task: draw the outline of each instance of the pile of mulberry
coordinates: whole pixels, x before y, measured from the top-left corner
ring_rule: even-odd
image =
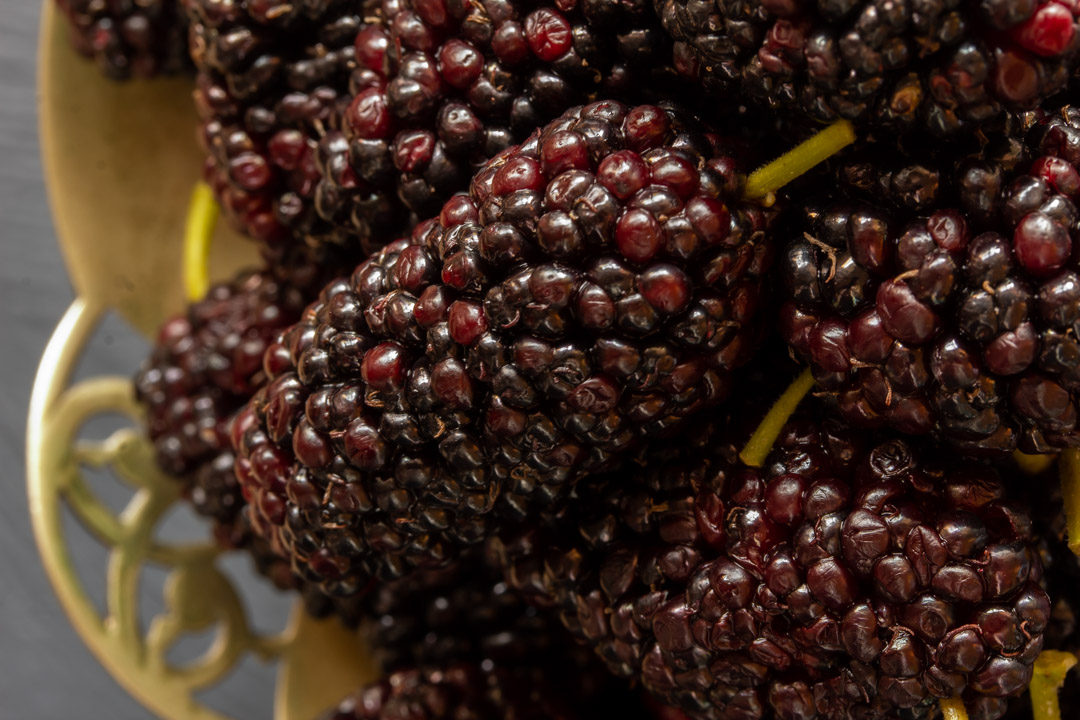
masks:
[[[239,552],[315,617],[335,616],[386,675],[354,692],[323,720],[982,720],[1058,720],[1080,706],[1080,682],[1067,676],[1080,650],[1080,550],[1066,532],[1080,523],[1080,332],[1080,109],[1066,103],[1080,83],[1080,0],[58,0],[76,47],[117,80],[192,69],[204,173],[185,228],[184,277],[205,277],[213,196],[234,226],[254,241],[261,265],[218,285],[162,326],[133,386],[159,466],[209,525],[219,548]]]

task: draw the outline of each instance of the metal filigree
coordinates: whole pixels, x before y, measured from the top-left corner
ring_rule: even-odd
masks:
[[[75,629],[102,664],[126,690],[163,719],[190,720],[225,717],[196,699],[196,692],[216,685],[245,658],[255,656],[278,665],[277,686],[264,688],[274,696],[275,720],[309,720],[376,673],[354,634],[335,623],[314,621],[296,608],[288,627],[268,636],[254,632],[234,582],[217,561],[221,553],[209,541],[187,545],[163,542],[155,534],[161,520],[179,498],[179,486],[157,470],[140,425],[141,417],[128,378],[94,378],[71,385],[72,371],[103,314],[113,312],[147,336],[183,304],[179,268],[188,193],[200,175],[203,157],[190,132],[196,123],[189,77],[113,84],[71,51],[62,18],[49,1],[43,3],[39,53],[39,111],[42,163],[59,243],[78,297],[57,328],[43,356],[35,384],[27,427],[28,490],[35,534],[46,571]],[[105,609],[101,614],[80,581],[63,518],[69,512],[108,551]],[[255,248],[219,224],[209,259],[215,277],[225,277],[256,260]],[[163,590],[164,610],[141,630],[139,580],[151,564],[168,572]],[[117,514],[94,494],[86,475],[96,469],[107,470],[132,492],[123,510]],[[201,656],[181,666],[168,662],[170,647],[189,633],[213,634],[213,641]],[[102,414],[125,416],[131,423],[100,442],[79,442],[84,423]]]
[[[373,673],[371,664],[365,664],[355,636],[334,623],[316,623],[297,615],[289,629],[262,636],[251,627],[233,580],[215,563],[221,551],[211,543],[171,544],[156,538],[155,531],[170,508],[181,499],[179,484],[156,468],[151,447],[140,428],[141,414],[128,379],[115,377],[95,378],[68,385],[73,369],[102,312],[100,307],[78,299],[62,320],[45,351],[35,384],[28,423],[27,448],[30,505],[35,534],[46,570],[62,604],[85,643],[105,667],[133,695],[162,718],[225,720],[224,716],[196,700],[195,693],[221,682],[248,653],[267,661],[282,660],[289,671],[281,675],[276,716],[281,719],[309,718]],[[78,578],[62,520],[65,507],[108,552],[105,613],[101,616]],[[163,612],[152,618],[144,635],[140,627],[140,575],[149,563],[167,569]],[[125,508],[118,515],[96,496],[85,476],[86,469],[106,469],[133,491]],[[168,660],[168,652],[184,634],[212,631],[215,639],[200,657],[179,667]],[[120,414],[132,422],[101,441],[81,441],[78,435],[87,422],[102,414]],[[320,669],[331,663],[339,678],[327,678]]]
[[[28,472],[33,525],[45,567],[63,605],[86,644],[125,688],[161,716],[170,716],[183,707],[183,717],[217,719],[225,717],[193,701],[193,693],[221,679],[243,653],[253,649],[271,658],[288,643],[288,634],[262,639],[249,629],[237,593],[213,563],[218,551],[211,545],[170,546],[154,539],[155,526],[179,496],[179,486],[158,471],[148,444],[134,428],[140,418],[128,379],[101,377],[66,386],[75,363],[101,312],[84,301],[76,301],[60,324],[46,350],[34,387],[28,426]],[[106,611],[103,618],[78,581],[61,518],[64,506],[108,550]],[[167,568],[166,612],[153,619],[145,638],[139,628],[139,578],[142,567],[151,562]],[[84,468],[107,468],[134,491],[124,511],[117,515],[95,496],[84,476]],[[203,631],[212,626],[217,628],[217,638],[205,655],[182,669],[171,667],[164,656],[182,633]],[[119,430],[102,442],[78,441],[80,429],[95,416],[112,411],[132,420],[132,427]]]

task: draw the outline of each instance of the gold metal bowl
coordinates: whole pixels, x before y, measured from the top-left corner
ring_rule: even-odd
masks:
[[[39,112],[43,167],[57,235],[77,297],[57,327],[43,355],[33,389],[27,427],[28,494],[35,536],[47,574],[75,629],[100,662],[127,691],[160,717],[172,720],[226,719],[195,695],[222,682],[248,655],[279,664],[274,694],[275,720],[311,720],[376,673],[355,635],[334,621],[312,621],[297,605],[286,628],[267,634],[254,630],[236,583],[219,561],[221,553],[209,540],[195,544],[164,541],[156,533],[170,508],[180,501],[179,485],[157,470],[128,377],[95,377],[73,381],[75,369],[103,316],[114,312],[145,336],[184,305],[180,274],[184,218],[189,194],[200,174],[202,158],[196,144],[191,79],[179,78],[112,84],[70,49],[63,20],[47,0],[43,9],[39,64]],[[105,609],[100,612],[79,577],[63,515],[71,514],[108,553]],[[250,244],[219,226],[210,265],[214,277],[226,277],[256,257]],[[139,613],[145,600],[140,581],[150,565],[165,571],[164,610],[143,626]],[[117,514],[95,492],[87,474],[107,470],[130,491],[126,506]],[[213,643],[196,661],[177,666],[168,659],[169,650],[187,633],[213,633]],[[125,425],[102,441],[87,442],[79,435],[88,422],[102,416],[123,417]]]

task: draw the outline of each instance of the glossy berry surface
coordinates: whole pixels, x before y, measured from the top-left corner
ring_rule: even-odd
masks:
[[[942,136],[996,122],[1007,109],[1028,109],[1064,88],[1077,64],[1079,43],[1077,8],[1073,4],[1047,0],[1016,2],[962,2],[958,0],[807,2],[760,2],[748,0],[656,0],[657,12],[675,41],[674,64],[682,73],[721,93],[735,91],[764,107],[804,114],[821,121],[846,118],[895,129],[925,129]]]
[[[339,132],[329,132],[319,143],[326,167],[316,197],[322,216],[362,235],[378,234],[377,220],[390,207],[407,210],[415,219],[435,215],[452,194],[464,190],[477,167],[573,106],[609,96],[624,101],[653,97],[675,98],[669,67],[670,45],[647,0],[568,2],[521,2],[517,0],[387,0],[381,4],[381,22],[367,24],[356,36],[357,68],[350,81],[351,98]]]
[[[461,663],[425,669],[406,669],[395,671],[381,681],[362,688],[342,702],[325,720],[441,720],[453,718],[484,720],[577,720],[614,712],[631,720],[646,720],[649,716],[631,700],[633,691],[625,687],[605,689],[602,693],[581,684],[581,677],[566,673],[566,665],[529,665],[530,659],[522,658],[518,665],[507,667]]]
[[[1045,451],[1080,444],[1077,422],[1077,263],[1076,144],[1079,137],[1074,110],[1068,108],[1037,123],[1026,139],[1033,161],[980,186],[986,191],[967,193],[957,207],[938,207],[926,214],[911,215],[868,204],[837,202],[811,207],[784,254],[783,266],[789,300],[782,310],[781,329],[794,350],[811,365],[821,388],[849,421],[862,426],[889,426],[906,433],[931,434],[954,447],[970,452]]]
[[[295,248],[265,252],[266,265],[262,271],[244,271],[229,281],[212,286],[204,298],[190,305],[185,313],[169,320],[162,326],[151,353],[134,379],[136,396],[147,412],[147,428],[160,467],[183,485],[185,495],[196,511],[212,520],[216,542],[228,548],[243,548],[250,554],[259,572],[283,589],[297,587],[288,563],[274,554],[267,543],[252,534],[248,521],[241,513],[245,501],[233,470],[234,457],[229,436],[233,415],[265,381],[262,359],[265,349],[278,332],[296,320],[314,293],[333,275],[343,256],[335,251]],[[305,588],[310,607],[321,615],[333,610],[326,597]]]
[[[429,667],[454,662],[493,662],[505,664],[529,657],[539,660],[565,654],[573,662],[575,652],[563,629],[556,619],[527,604],[504,583],[500,573],[488,566],[479,550],[473,550],[444,568],[417,571],[399,580],[373,583],[362,603],[369,622],[366,626],[366,638],[382,668],[389,672],[419,666]]]
[[[135,77],[145,78],[182,71],[190,67],[187,51],[187,23],[178,0],[146,0],[142,2],[100,2],[96,0],[57,0],[57,5],[67,18],[72,46],[80,53],[94,60],[106,76],[119,80]]]
[[[353,236],[320,218],[316,208],[316,189],[327,168],[318,148],[321,137],[337,128],[348,97],[349,78],[356,66],[353,41],[366,16],[377,17],[375,4],[336,0],[318,0],[302,3],[245,1],[224,3],[213,0],[184,0],[191,25],[191,55],[198,70],[194,99],[201,118],[199,137],[207,156],[203,178],[213,187],[228,218],[243,232],[268,247],[331,242],[345,245],[355,252],[368,249],[367,238]],[[388,211],[384,217],[387,228],[395,228],[400,216]]]
[[[331,285],[266,355],[270,382],[243,411],[237,424],[238,475],[249,498],[254,524],[305,577],[340,595],[358,592],[372,575],[399,577],[415,567],[438,565],[490,534],[494,516],[518,517],[558,504],[583,474],[611,464],[649,435],[670,434],[695,413],[723,401],[735,370],[750,358],[759,329],[753,322],[771,249],[767,232],[771,214],[741,202],[737,163],[719,140],[674,111],[601,102],[570,111],[521,145],[494,158],[476,174],[470,194],[452,198],[439,214],[358,267],[349,280]]]
[[[936,717],[938,698],[961,696],[972,718],[997,718],[1026,687],[1050,617],[1050,602],[1039,584],[1041,572],[1030,519],[1013,500],[992,466],[955,460],[934,450],[896,439],[864,439],[820,422],[789,422],[763,469],[746,468],[731,460],[723,439],[704,433],[684,440],[691,447],[659,449],[636,474],[612,476],[608,490],[582,498],[564,524],[500,545],[510,583],[560,611],[565,625],[588,642],[617,674],[637,678],[665,703],[679,706],[693,719],[809,718],[817,720],[893,717]]]
[[[646,720],[651,715],[641,707],[639,695],[626,682],[611,675],[588,648],[576,644],[554,616],[529,605],[503,582],[500,574],[476,548],[443,569],[417,571],[400,580],[375,583],[360,602],[369,621],[364,627],[367,641],[388,677],[388,682],[360,690],[341,705],[335,718],[501,718],[587,718],[611,714],[631,720]]]

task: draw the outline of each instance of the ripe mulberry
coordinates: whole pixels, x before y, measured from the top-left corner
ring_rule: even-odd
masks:
[[[441,213],[357,268],[349,280],[331,285],[266,354],[270,382],[240,414],[236,426],[237,474],[250,498],[254,526],[295,562],[296,571],[334,594],[354,594],[374,575],[399,576],[414,568],[441,564],[490,533],[493,509],[515,518],[557,503],[583,474],[612,463],[647,436],[670,433],[695,413],[723,400],[733,372],[750,358],[760,329],[755,320],[763,274],[770,260],[769,212],[742,201],[737,165],[720,141],[677,112],[604,101],[572,110],[523,143],[491,160],[474,178],[470,195],[451,199]]]
[[[865,437],[819,421],[788,423],[762,470],[733,463],[727,444],[704,431],[685,440],[681,463],[667,461],[672,448],[663,448],[634,475],[620,474],[582,489],[572,512],[537,537],[505,541],[498,548],[511,583],[559,610],[565,625],[590,644],[617,674],[637,678],[662,700],[702,719],[812,718],[830,720],[877,717],[933,718],[938,698],[962,697],[972,718],[995,719],[1006,711],[1008,699],[1026,689],[1050,616],[1050,602],[1040,585],[1041,571],[1029,517],[1010,497],[993,467],[967,461],[904,440]]]
[[[337,128],[348,97],[348,82],[356,64],[353,42],[367,15],[378,16],[373,2],[330,0],[300,3],[272,1],[223,3],[212,0],[184,0],[191,23],[191,54],[198,70],[195,98],[202,122],[199,136],[207,154],[204,173],[231,221],[245,233],[266,245],[301,245],[307,242],[337,242],[357,252],[364,248],[364,238],[357,238],[320,219],[315,207],[315,191],[321,176],[319,140]],[[397,231],[399,216],[390,207],[384,217],[387,231]]]
[[[781,261],[789,298],[781,313],[781,329],[795,352],[812,366],[820,388],[849,422],[862,426],[888,426],[905,433],[932,434],[959,449],[972,452],[1045,451],[1080,444],[1080,429],[1077,424],[1080,292],[1075,240],[1080,238],[1074,199],[1080,191],[1080,131],[1073,108],[1039,122],[1027,139],[1035,160],[1028,169],[986,184],[962,187],[962,203],[905,221],[905,213],[841,200],[810,207]]]
[[[927,0],[816,2],[729,0],[654,0],[664,25],[675,41],[675,67],[720,92],[739,92],[761,106],[808,115],[823,122],[843,118],[899,129],[927,129],[938,135],[994,124],[1008,109],[1028,109],[1065,88],[1080,58],[1080,36],[1076,6],[1054,0],[963,2],[956,0]]]
[[[137,395],[148,411],[148,430],[155,446],[159,466],[174,476],[185,476],[210,463],[220,452],[230,452],[225,421],[253,394],[262,381],[262,355],[273,336],[298,318],[303,308],[303,296],[266,272],[244,272],[229,282],[213,286],[207,295],[161,327],[153,353],[135,380]]]
[[[672,99],[676,85],[665,61],[670,45],[648,0],[592,0],[580,3],[442,0],[396,0],[384,3],[382,21],[366,25],[356,37],[357,70],[349,83],[352,96],[339,132],[329,132],[320,143],[325,170],[317,194],[317,204],[324,217],[363,236],[377,235],[376,220],[391,208],[403,207],[417,219],[434,215],[451,195],[466,188],[476,167],[575,105],[607,97],[628,101],[651,97]]]
[[[106,76],[120,80],[132,77],[148,77],[179,72],[190,67],[187,52],[187,25],[178,0],[147,0],[143,2],[96,2],[92,0],[57,0],[57,5],[68,19],[71,43],[76,50],[87,57],[93,58]]]
[[[203,299],[190,305],[185,313],[167,321],[160,329],[153,351],[134,379],[136,396],[147,412],[147,430],[155,449],[158,465],[181,483],[196,512],[211,519],[216,540],[225,548],[247,548],[260,572],[284,589],[295,586],[288,563],[275,556],[265,542],[254,536],[241,512],[245,502],[233,470],[234,458],[229,435],[233,415],[265,381],[261,357],[275,334],[298,319],[305,305],[340,265],[343,256],[332,249],[311,250],[300,247],[265,252],[269,264],[261,271],[244,271],[229,281],[213,286]],[[324,602],[312,596],[316,605]]]

